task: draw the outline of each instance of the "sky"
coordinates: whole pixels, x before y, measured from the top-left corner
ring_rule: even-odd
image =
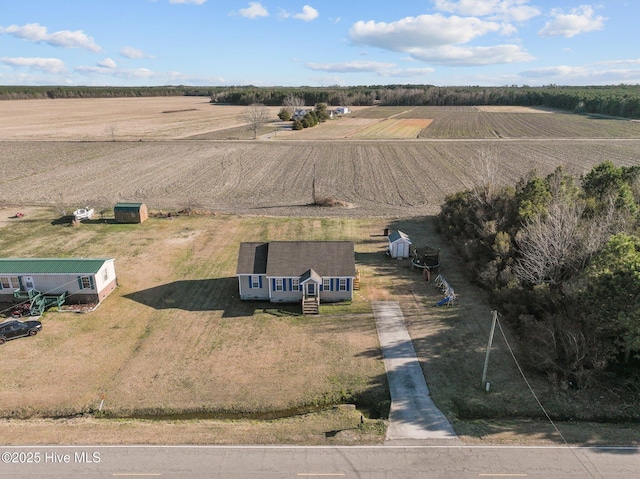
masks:
[[[0,15],[0,85],[60,85],[139,86],[174,85],[215,86],[249,85],[264,86],[338,86],[402,84],[430,84],[439,86],[576,85],[640,84],[640,43],[637,32],[640,15],[640,0],[410,0],[259,0],[3,0]]]

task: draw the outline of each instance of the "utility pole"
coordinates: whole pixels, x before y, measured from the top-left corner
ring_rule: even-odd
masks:
[[[486,353],[482,377],[482,384],[488,392],[489,387],[486,381],[488,367],[490,354],[491,349],[497,320],[497,311],[492,311],[492,323]]]

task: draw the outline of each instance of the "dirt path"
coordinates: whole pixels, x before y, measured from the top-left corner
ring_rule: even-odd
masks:
[[[424,376],[407,330],[402,312],[397,302],[380,301],[371,303],[373,310],[387,374],[392,402],[386,439],[391,440],[422,439],[457,439],[457,435],[446,418],[432,401]]]

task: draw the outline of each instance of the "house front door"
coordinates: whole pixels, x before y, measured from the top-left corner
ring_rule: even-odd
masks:
[[[312,282],[310,282],[306,284],[306,296],[309,297],[315,297],[316,295],[317,287],[316,289],[316,284]]]

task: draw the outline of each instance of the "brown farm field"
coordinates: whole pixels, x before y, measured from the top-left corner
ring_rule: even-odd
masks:
[[[419,107],[362,108],[353,114],[302,132],[284,131],[282,123],[266,127],[260,140],[246,140],[238,118],[243,108],[209,104],[207,99],[186,97],[94,100],[33,100],[0,102],[0,249],[2,256],[115,256],[121,286],[103,305],[91,314],[48,313],[43,334],[3,345],[0,374],[5,379],[20,366],[21,374],[0,386],[0,412],[5,443],[95,443],[98,432],[103,443],[148,442],[247,443],[251,442],[344,443],[380,441],[385,426],[374,417],[358,430],[360,412],[345,409],[279,420],[275,417],[345,400],[381,412],[389,398],[369,301],[399,300],[434,399],[468,442],[559,441],[555,431],[543,421],[534,424],[523,418],[542,417],[510,361],[505,345],[497,345],[491,360],[502,366],[491,371],[493,391],[489,397],[477,386],[490,317],[484,293],[466,283],[463,266],[436,231],[433,219],[446,195],[471,187],[478,177],[472,166],[479,153],[489,153],[501,164],[499,182],[511,184],[533,168],[543,175],[561,165],[579,175],[605,159],[627,166],[640,164],[640,123],[532,110]],[[234,274],[238,242],[269,239],[354,239],[357,261],[364,277],[363,288],[351,306],[325,307],[320,318],[302,319],[294,309],[237,301]],[[441,249],[447,276],[460,296],[460,305],[445,309],[433,307],[439,293],[402,262],[388,262],[382,252],[386,243],[380,232],[388,225]],[[144,201],[153,212],[200,208],[207,216],[154,218],[140,225],[116,225],[97,219],[74,229],[56,220],[79,206],[92,205],[109,219],[115,201]],[[532,380],[554,417],[590,418],[606,406],[615,413],[616,398],[607,396],[598,404],[588,397],[550,389],[544,380]],[[621,432],[587,427],[583,432],[562,423],[564,437],[575,443],[617,442]],[[104,394],[106,416],[136,416],[131,422],[99,422],[94,411]],[[314,179],[317,196],[334,197],[348,206],[323,207],[311,206]],[[416,139],[389,137],[414,119],[421,128]],[[210,422],[247,415],[268,421],[256,423]],[[12,418],[35,416],[48,418],[22,422]],[[369,128],[378,128],[377,133],[355,140]],[[18,210],[27,214],[22,220],[8,218]],[[338,430],[352,431],[345,437],[327,435]],[[167,425],[177,432],[174,438],[167,437]]]
[[[640,140],[543,140],[452,141],[303,141],[214,141],[84,142],[0,141],[0,201],[7,205],[63,206],[72,210],[80,206],[91,205],[100,209],[110,209],[116,201],[142,201],[151,209],[162,210],[197,206],[215,211],[232,213],[308,216],[411,216],[437,213],[446,195],[471,187],[476,174],[472,165],[479,152],[485,150],[495,156],[501,165],[499,182],[512,184],[533,168],[543,175],[563,164],[570,172],[583,173],[599,162],[610,160],[619,165],[637,165],[640,158]],[[312,184],[315,177],[317,195],[336,198],[350,205],[342,208],[312,208]]]
[[[288,131],[282,122],[267,126],[259,140],[213,140],[208,138],[240,138],[250,136],[238,126],[243,107],[212,105],[202,97],[163,97],[159,98],[7,101],[0,103],[0,203],[73,208],[89,204],[105,210],[118,200],[143,201],[152,209],[170,209],[197,206],[211,210],[246,214],[360,216],[411,216],[437,213],[445,195],[473,186],[476,173],[471,166],[479,151],[490,152],[501,165],[499,181],[511,183],[532,169],[544,174],[561,165],[578,174],[607,159],[619,165],[634,165],[640,161],[640,123],[527,109],[497,108],[484,111],[474,107],[383,107],[361,108],[350,114],[299,132]],[[336,198],[349,206],[319,210],[308,205],[312,202],[311,186],[314,179],[319,196]]]

